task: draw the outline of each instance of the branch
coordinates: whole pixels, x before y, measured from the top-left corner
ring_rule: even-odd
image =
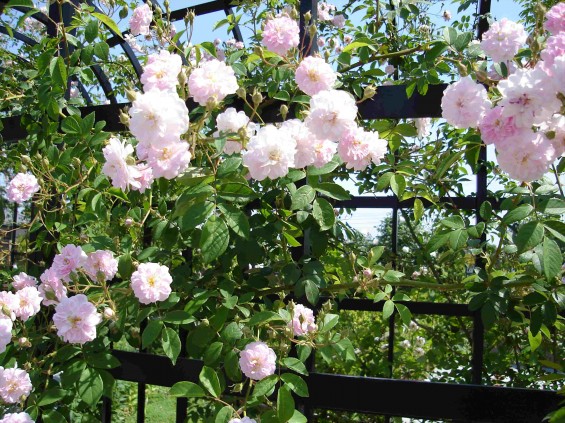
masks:
[[[338,71],[342,73],[353,69],[378,60],[387,59],[397,57],[399,57],[413,53],[422,49],[422,46],[418,45],[418,46],[411,48],[394,52],[378,55],[374,55],[370,57],[365,61],[359,61]]]

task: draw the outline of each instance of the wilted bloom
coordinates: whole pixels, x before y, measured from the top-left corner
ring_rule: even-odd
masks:
[[[0,397],[6,404],[14,404],[21,401],[29,395],[33,387],[32,386],[30,378],[26,371],[18,368],[6,368],[0,367]]]
[[[452,17],[452,15],[450,11],[448,10],[444,10],[442,16],[445,21],[450,21]]]
[[[418,347],[414,349],[414,354],[418,357],[424,356],[425,352],[422,347]]]
[[[56,306],[53,318],[54,323],[57,329],[57,334],[65,341],[71,343],[82,344],[96,339],[96,327],[102,320],[100,313],[97,312],[95,306],[89,302],[87,297],[81,293],[72,297],[63,298],[60,303]]]
[[[256,341],[248,344],[240,354],[239,364],[242,371],[248,378],[255,380],[260,380],[275,373],[276,367],[276,354],[265,342]]]
[[[287,16],[283,15],[283,16],[273,18],[268,20],[266,23],[262,33],[262,42],[269,50],[280,55],[285,55],[291,48],[299,46],[299,28],[296,21]]]
[[[317,326],[315,323],[315,318],[312,310],[306,307],[301,304],[295,304],[293,310],[292,316],[292,320],[289,324],[289,326],[293,331],[294,336],[300,336],[305,335],[316,330]]]
[[[168,267],[155,263],[142,263],[135,272],[131,275],[131,285],[135,295],[142,304],[148,304],[166,300],[169,296],[171,292],[171,287],[172,279]]]
[[[425,338],[421,337],[422,336],[417,336],[414,343],[417,347],[420,347],[424,346],[426,341]]]
[[[39,312],[41,303],[41,298],[38,289],[35,287],[25,287],[15,293],[17,307],[14,310],[15,316],[23,321],[25,321]]]
[[[34,422],[29,414],[25,412],[20,412],[16,413],[9,413],[5,414],[3,418],[0,419],[0,423],[34,423]]]
[[[393,65],[389,64],[386,66],[385,66],[384,70],[387,75],[392,75],[396,70],[396,69]]]
[[[189,78],[188,83],[190,94],[196,102],[204,106],[211,100],[218,102],[222,101],[227,95],[234,94],[238,88],[238,84],[232,67],[216,59],[214,59],[199,63],[199,67],[193,70]]]
[[[35,192],[39,191],[40,187],[35,176],[31,174],[22,173],[18,173],[8,184],[6,191],[6,198],[10,201],[20,204],[30,199]]]
[[[135,36],[140,35],[149,35],[151,22],[153,18],[153,13],[147,4],[143,4],[135,8],[129,22],[130,26],[131,34]]]
[[[322,91],[331,89],[337,79],[337,76],[329,64],[319,57],[308,56],[301,62],[296,71],[295,78],[299,88],[305,93],[309,95],[314,95]]]
[[[14,276],[13,279],[12,285],[15,290],[19,290],[23,288],[28,286],[32,286],[33,287],[37,285],[37,280],[35,277],[28,275],[24,272],[22,272],[17,275]]]
[[[100,276],[106,281],[113,279],[118,270],[118,263],[111,251],[103,250],[98,250],[88,254],[84,265],[84,269],[91,279],[96,282]]]
[[[491,104],[488,99],[486,90],[483,86],[476,83],[468,76],[463,78],[451,85],[444,91],[441,103],[442,111],[442,116],[452,125],[457,128],[463,128],[476,127],[484,115],[490,108]]]
[[[400,344],[402,347],[407,348],[411,347],[411,344],[409,340],[406,339],[402,341],[401,340]]]

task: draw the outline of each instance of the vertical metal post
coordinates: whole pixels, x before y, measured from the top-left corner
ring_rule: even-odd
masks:
[[[10,266],[12,269],[15,264],[16,252],[16,233],[17,229],[18,209],[18,204],[14,203],[12,215],[12,232],[10,238]]]
[[[102,399],[101,421],[103,423],[111,423],[112,411],[112,399],[105,396]]]
[[[472,356],[471,362],[472,366],[472,384],[482,384],[482,374],[484,351],[484,328],[481,316],[480,311],[474,312],[473,321],[473,333]]]

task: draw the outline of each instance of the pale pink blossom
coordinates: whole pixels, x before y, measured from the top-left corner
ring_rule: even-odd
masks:
[[[222,101],[227,95],[234,94],[238,88],[238,84],[232,67],[217,59],[201,62],[197,68],[193,70],[189,77],[188,84],[190,94],[196,102],[204,106],[211,100],[217,102]]]
[[[144,49],[138,43],[136,39],[133,35],[129,34],[124,34],[124,39],[131,48],[134,51],[140,53],[144,53]]]
[[[25,287],[15,293],[17,304],[17,306],[14,310],[15,316],[23,321],[29,320],[28,319],[36,314],[40,311],[41,299],[38,289],[35,287]]]
[[[248,167],[251,177],[258,180],[262,180],[266,178],[274,179],[285,176],[288,172],[290,167],[294,167],[294,159],[296,151],[296,142],[292,137],[287,130],[268,124],[258,130],[256,135],[251,138],[246,147],[246,151],[243,152],[243,164]]]
[[[56,306],[53,318],[54,323],[57,329],[57,334],[66,342],[76,344],[84,344],[96,338],[96,326],[102,321],[101,314],[97,312],[96,308],[93,304],[89,302],[87,297],[81,293],[72,297],[63,298],[60,303]]]
[[[234,418],[228,421],[230,422],[227,423],[257,423],[256,420],[250,418],[246,416],[245,416],[241,418]],[[1,423],[1,420],[0,422]]]
[[[526,42],[527,35],[522,24],[516,23],[505,18],[493,23],[490,27],[488,31],[484,33],[481,43],[481,47],[487,56],[491,57],[494,62],[501,62],[511,60],[516,54],[522,45]]]
[[[549,138],[556,151],[556,156],[565,155],[565,116],[556,114],[552,118],[540,125],[540,130],[547,134],[549,133],[553,134],[551,138]]]
[[[125,191],[131,186],[133,188],[141,186],[138,180],[141,176],[141,173],[135,165],[135,160],[132,155],[134,150],[132,145],[115,137],[111,137],[108,142],[107,146],[103,148],[103,154],[106,161],[102,168],[102,173],[106,175],[110,179],[113,186]]]
[[[546,47],[541,51],[540,56],[543,61],[541,64],[544,69],[550,69],[555,62],[556,58],[565,56],[565,32],[561,32],[549,37],[546,42]]]
[[[188,110],[184,101],[180,99],[176,93],[169,91],[151,90],[142,94],[138,93],[137,97],[129,110],[130,119],[129,124],[129,128],[131,132],[141,143],[149,145],[159,144],[165,140],[177,140],[188,130],[189,122]]]
[[[312,133],[321,139],[328,139],[332,141],[339,141],[346,130],[350,127],[355,125],[355,120],[357,113],[357,107],[354,99],[349,93],[339,90],[322,91],[313,96],[310,101],[310,112],[305,121],[306,124]]]
[[[39,293],[42,299],[43,306],[55,305],[58,304],[61,300],[67,296],[67,288],[63,282],[52,269],[46,269],[40,277],[41,283],[38,288]]]
[[[549,167],[555,158],[556,153],[552,144],[544,134],[538,133],[538,134],[531,132],[524,132],[524,137],[512,143],[506,143],[503,148],[497,150],[497,159],[499,167],[513,179],[525,182],[530,182],[541,178],[549,169]]]
[[[0,419],[0,423],[34,423],[34,422],[29,414],[25,412],[20,412],[16,413],[9,413],[5,414],[3,418]]]
[[[136,184],[131,186],[132,190],[140,191],[138,192],[142,193],[146,191],[145,190],[150,188],[154,180],[153,169],[145,163],[137,163],[136,167],[140,174],[140,176],[135,178]]]
[[[294,336],[301,336],[317,330],[317,326],[315,323],[315,318],[312,310],[306,307],[301,304],[295,304],[293,310],[292,319],[288,326],[292,328]]]
[[[153,177],[158,178],[163,177],[167,179],[173,179],[186,170],[191,158],[191,154],[189,150],[189,144],[184,141],[175,141],[171,140],[158,145],[154,145],[147,150],[147,163],[152,169],[152,173]]]
[[[431,119],[429,118],[415,118],[414,121],[417,132],[417,136],[420,140],[430,135],[431,133]]]
[[[441,101],[442,115],[447,121],[450,124],[457,128],[463,128],[476,127],[484,115],[490,108],[491,104],[488,99],[486,90],[483,86],[476,83],[468,76],[452,84],[445,90]]]
[[[331,89],[337,79],[337,76],[330,65],[325,62],[322,58],[318,57],[309,56],[304,58],[296,70],[295,79],[299,88],[305,93],[312,96],[322,91]]]
[[[544,82],[544,86],[545,85],[548,92],[552,91],[556,95],[560,93],[565,95],[565,84],[561,81],[565,81],[565,56],[560,56],[555,59],[552,66],[548,68],[544,66],[542,68],[548,76]],[[538,62],[538,65],[542,65],[544,62]],[[548,82],[550,86],[547,87]]]
[[[298,46],[299,42],[299,27],[296,21],[285,15],[273,18],[268,20],[266,23],[262,33],[262,42],[269,50],[280,55],[285,55],[290,49]]]
[[[552,7],[545,15],[544,27],[548,32],[552,34],[556,34],[560,32],[565,32],[565,3],[559,2]]]
[[[15,312],[16,308],[19,306],[18,299],[14,293],[6,291],[0,291],[0,316],[8,317],[12,320],[15,320],[16,317]]]
[[[481,133],[481,138],[486,145],[493,144],[500,146],[510,139],[517,135],[522,130],[516,127],[513,116],[504,116],[503,111],[503,107],[497,106],[487,112],[481,121],[478,127]]]
[[[55,273],[59,278],[67,280],[71,273],[83,266],[86,260],[87,256],[80,246],[76,246],[72,244],[67,244],[61,251],[61,253],[56,255],[53,261],[52,268]]]
[[[332,24],[341,29],[342,28],[345,26],[346,19],[344,15],[342,14],[337,14],[339,15],[335,15],[332,20]]]
[[[337,144],[329,140],[321,140],[317,138],[314,138],[313,147],[315,156],[312,165],[318,168],[323,166],[331,161],[337,151]]]
[[[352,168],[355,170],[362,170],[366,168],[371,161],[378,165],[386,153],[387,143],[385,140],[379,138],[378,132],[369,132],[357,127],[352,127],[345,132],[337,147],[337,151],[341,158],[345,163],[347,168]]]
[[[180,74],[182,67],[182,61],[180,56],[176,54],[172,54],[168,51],[164,49],[157,53],[149,55],[147,63],[143,69],[143,73],[140,78],[145,92],[152,89],[163,90],[175,90],[178,83],[178,75]]]
[[[519,69],[512,75],[498,84],[498,88],[502,96],[499,106],[504,106],[503,115],[513,117],[515,125],[520,128],[530,128],[533,124],[538,125],[549,119],[553,114],[560,110],[561,104],[557,98],[552,84],[547,75],[540,67],[533,69]]]
[[[134,9],[132,16],[129,22],[131,34],[135,36],[139,35],[143,35],[145,36],[150,34],[150,27],[153,17],[153,13],[147,4],[142,4]]]
[[[101,279],[105,281],[109,281],[113,279],[118,270],[118,262],[111,251],[103,250],[98,250],[88,254],[84,266],[84,270],[95,283]]]
[[[303,122],[297,119],[292,119],[284,122],[281,126],[293,138],[296,143],[296,152],[294,158],[294,167],[298,168],[302,168],[313,164],[316,158],[316,154],[314,144],[316,143],[317,139],[310,131]]]
[[[331,21],[333,16],[330,14],[336,10],[336,6],[330,3],[326,2],[319,2],[317,8],[318,16],[318,20],[321,21]]]
[[[131,275],[131,285],[135,295],[141,304],[148,304],[166,300],[171,293],[171,287],[172,279],[168,267],[155,263],[141,263],[136,271]]]
[[[6,198],[10,201],[20,204],[32,198],[33,194],[39,191],[40,187],[36,178],[34,175],[27,173],[18,173],[8,184],[6,191]]]
[[[240,352],[239,364],[242,371],[248,378],[255,380],[260,380],[275,373],[276,367],[276,353],[264,342],[257,341],[247,344],[243,351]]]
[[[317,44],[320,48],[325,46],[326,45],[326,41],[324,37],[319,37],[317,40]]]
[[[35,287],[37,284],[37,279],[34,277],[29,275],[24,272],[22,272],[17,275],[14,276],[13,279],[12,285],[15,290],[19,290],[23,288],[28,286]]]
[[[385,66],[384,70],[387,75],[392,75],[396,70],[396,69],[393,65],[389,64]]]
[[[352,42],[353,39],[351,35],[346,34],[345,36],[344,34],[344,40],[343,40],[346,45]]]
[[[0,367],[0,397],[6,404],[14,404],[19,402],[28,397],[32,389],[31,379],[26,371],[15,367],[13,368],[6,368]]]
[[[13,324],[11,319],[3,315],[0,315],[0,353],[3,353],[6,349],[7,345],[12,341],[12,332]]]
[[[214,137],[224,136],[228,134],[239,134],[240,130],[245,128],[246,137],[250,137],[253,135],[255,128],[255,124],[249,122],[249,119],[243,110],[238,112],[235,108],[231,107],[218,115],[216,121],[217,130],[214,134]],[[230,155],[235,153],[239,153],[242,149],[242,145],[238,137],[229,137],[226,141],[224,148],[224,153]]]

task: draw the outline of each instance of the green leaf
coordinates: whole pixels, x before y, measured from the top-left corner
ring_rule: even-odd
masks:
[[[227,406],[222,407],[215,417],[214,423],[228,423],[228,422],[231,418],[233,414],[233,409],[231,406],[227,405]]]
[[[404,304],[395,303],[396,310],[397,310],[400,316],[402,321],[405,325],[409,325],[412,318],[412,315],[410,311],[407,306],[403,305]]]
[[[64,398],[68,393],[68,392],[63,389],[59,388],[51,388],[41,393],[41,394],[37,403],[37,406],[41,407],[58,402]]]
[[[242,379],[242,375],[240,370],[238,354],[232,350],[227,353],[224,359],[224,369],[228,378],[233,382],[238,382]]]
[[[282,386],[278,391],[277,400],[277,416],[282,422],[286,422],[293,416],[295,408],[295,403],[290,391],[286,386]]]
[[[82,134],[81,118],[75,115],[67,117],[62,121],[61,126],[62,131],[68,134]]]
[[[100,42],[95,44],[94,43],[94,47],[93,51],[96,56],[105,61],[109,60],[109,45],[105,42]]]
[[[217,373],[211,368],[207,366],[204,366],[199,376],[199,379],[202,385],[213,397],[219,398],[222,392],[220,382]]]
[[[229,239],[229,231],[224,221],[215,216],[211,216],[203,227],[200,242],[200,246],[203,262],[209,263],[216,259],[227,250]]]
[[[549,238],[545,237],[543,243],[543,267],[544,273],[547,279],[550,280],[554,278],[558,275],[562,268],[563,262],[563,256],[557,243]]]
[[[87,367],[82,372],[76,388],[79,396],[86,404],[93,408],[96,406],[103,393],[103,381],[98,371]]]
[[[533,352],[541,345],[542,339],[542,334],[539,330],[535,336],[533,336],[531,331],[528,331],[528,339],[530,346],[532,352]]]
[[[333,314],[325,314],[324,317],[321,327],[320,326],[319,332],[322,333],[326,332],[330,330],[337,325],[337,324],[339,320],[339,315]]]
[[[146,348],[152,344],[156,340],[160,334],[163,327],[163,322],[160,320],[151,320],[147,325],[142,334],[142,348]]]
[[[532,221],[525,224],[520,227],[516,236],[515,243],[518,248],[518,251],[521,252],[528,250],[538,245],[542,241],[544,232],[544,226],[539,222]]]
[[[239,236],[245,239],[248,239],[250,234],[250,228],[248,218],[240,209],[232,205],[226,204],[218,204],[218,207],[223,214],[229,227]]]
[[[270,395],[279,379],[278,375],[274,374],[262,379],[256,383],[253,392],[253,397],[257,397],[265,395]]]
[[[316,198],[314,201],[312,214],[314,218],[318,223],[322,231],[330,229],[334,226],[335,222],[335,215],[334,210],[331,204],[326,200],[322,198]]]
[[[166,326],[163,332],[162,342],[162,346],[166,356],[175,364],[181,350],[181,342],[178,333],[173,329]]]
[[[309,395],[308,388],[306,383],[301,377],[291,373],[285,373],[281,375],[281,379],[285,384],[287,386],[294,392],[299,396],[304,397],[308,397]]]
[[[18,7],[24,7],[35,8],[35,6],[32,0],[11,0],[9,1],[8,1],[5,7],[7,8]]]
[[[457,229],[450,233],[448,243],[452,250],[458,250],[465,247],[467,245],[468,235],[467,231],[462,229]]]
[[[315,191],[312,187],[308,185],[304,185],[296,190],[295,192],[291,194],[291,210],[303,210],[314,200],[315,196]]]
[[[175,397],[184,397],[189,398],[202,397],[206,396],[205,391],[198,385],[194,383],[186,381],[182,381],[174,384],[169,390],[169,394]]]
[[[298,359],[299,358],[291,357],[287,357],[282,360],[284,366],[285,366],[289,369],[294,371],[300,374],[307,376],[308,374],[307,370],[303,362]]]
[[[557,198],[551,198],[546,201],[540,203],[539,208],[541,212],[553,215],[561,216],[565,214],[565,201]]]
[[[404,193],[406,186],[406,182],[404,176],[400,174],[394,174],[390,180],[390,186],[395,195],[399,198],[401,198],[403,193]]]
[[[257,325],[261,323],[280,320],[280,321],[284,321],[280,315],[272,311],[261,311],[259,312],[254,314],[249,320],[248,324],[249,326],[253,326]]]
[[[47,411],[42,414],[42,421],[45,423],[67,423],[67,419],[60,413],[57,411],[52,409],[52,410]]]
[[[315,186],[315,190],[324,195],[331,198],[338,200],[349,200],[351,196],[347,190],[341,186],[335,183],[327,182],[323,182],[325,183],[320,183]]]
[[[351,51],[359,48],[362,47],[370,46],[370,44],[366,42],[355,41],[353,42],[352,42],[343,48],[343,53],[347,53]]]
[[[392,316],[393,312],[394,312],[395,306],[394,302],[391,300],[386,300],[383,306],[383,319],[387,319]]]
[[[205,222],[212,213],[215,207],[214,203],[207,201],[196,203],[189,207],[185,214],[181,218],[179,222],[180,229],[184,231],[188,231],[193,229]]]
[[[534,209],[534,207],[529,204],[523,204],[510,211],[503,217],[502,222],[507,225],[516,222],[521,221],[531,214]]]
[[[101,353],[90,354],[86,356],[86,360],[88,364],[92,367],[102,369],[110,369],[115,368],[120,366],[120,361],[116,358],[109,352],[99,352]]]
[[[62,89],[66,89],[67,85],[67,78],[68,80],[67,70],[66,66],[62,57],[58,56],[52,59],[50,65],[50,73],[54,83]]]
[[[208,366],[213,366],[218,364],[221,354],[223,347],[223,343],[218,341],[209,345],[206,349],[203,356],[204,364]]]
[[[454,45],[454,44],[457,40],[459,34],[457,30],[453,28],[447,26],[444,30],[444,38],[446,42],[450,45]]]
[[[319,299],[319,289],[316,283],[311,279],[305,279],[305,284],[304,288],[306,297],[310,304],[315,305],[318,303]]]
[[[414,215],[414,219],[416,223],[420,221],[420,220],[423,216],[424,212],[424,207],[423,203],[420,199],[416,199],[415,198],[413,211]]]
[[[88,43],[92,43],[95,40],[98,35],[98,22],[95,20],[90,20],[87,24],[85,28],[85,39]]]
[[[453,229],[461,229],[465,228],[465,223],[461,216],[455,215],[442,220],[440,224],[446,227]]]
[[[552,235],[558,239],[563,242],[565,242],[565,223],[555,220],[548,220],[544,222],[544,226]]]
[[[118,36],[122,39],[121,32],[118,27],[117,24],[110,17],[106,15],[101,13],[93,12],[92,15],[102,22],[105,25]]]

